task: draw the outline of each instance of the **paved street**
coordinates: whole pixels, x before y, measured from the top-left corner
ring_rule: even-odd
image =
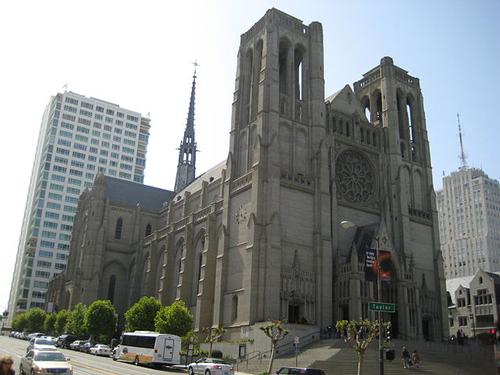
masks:
[[[132,364],[114,361],[110,358],[93,356],[89,354],[67,350],[61,350],[65,355],[71,359],[71,363],[74,369],[74,375],[130,375],[159,374],[175,374],[180,375],[184,372],[173,370],[160,370],[144,367],[137,367]],[[24,355],[28,342],[23,340],[0,336],[0,355],[7,354],[13,356],[15,364],[16,375],[19,369],[20,358]]]

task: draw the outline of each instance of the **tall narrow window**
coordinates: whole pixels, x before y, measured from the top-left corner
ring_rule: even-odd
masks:
[[[294,68],[295,70],[294,74],[295,88],[295,100],[299,100],[299,101],[303,100],[303,51],[297,47],[294,52]]]
[[[114,297],[116,282],[116,276],[112,274],[109,280],[108,287],[107,299],[113,303],[114,301]]]
[[[378,93],[376,103],[376,120],[378,120],[381,126],[382,124],[382,97],[381,93]]]
[[[122,238],[123,220],[122,218],[118,218],[116,222],[115,229],[115,239],[120,239]]]
[[[232,299],[232,320],[235,321],[238,319],[238,296],[236,295],[234,295]]]
[[[151,235],[152,231],[152,227],[151,224],[147,224],[146,226],[145,233],[145,237]]]
[[[197,295],[199,291],[199,283],[201,279],[202,264],[203,256],[202,252],[200,252],[198,256],[198,271],[197,276],[198,274],[197,281]]]
[[[288,66],[288,56],[289,44],[286,40],[280,41],[279,54],[279,86],[281,94],[289,94],[288,89],[289,80],[288,79],[288,73],[289,69]]]
[[[404,134],[405,134],[404,130],[403,109],[401,105],[401,100],[400,98],[401,94],[399,93],[397,93],[397,101],[398,121],[398,127],[400,140],[405,138]]]
[[[409,98],[408,97],[406,106],[407,114],[408,126],[409,134],[409,138],[411,143],[415,143],[415,132],[413,115],[413,111],[412,104]]]

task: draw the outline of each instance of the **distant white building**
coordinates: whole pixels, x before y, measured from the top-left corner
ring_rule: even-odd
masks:
[[[473,276],[480,269],[492,272],[500,271],[500,186],[498,181],[489,177],[483,170],[464,166],[457,171],[453,172],[448,176],[443,177],[443,189],[437,192],[437,206],[438,210],[440,242],[444,260],[444,269],[446,279],[469,276]]]
[[[457,335],[458,330],[462,330],[464,334],[469,337],[473,337],[490,330],[495,329],[500,317],[500,273],[494,273],[478,270],[474,276],[469,276],[461,278],[450,279],[446,281],[447,290],[451,299],[451,304],[448,309],[449,317],[450,335]]]
[[[122,179],[139,183],[143,182],[150,125],[150,120],[137,112],[125,109],[115,104],[69,92],[64,92],[53,96],[47,106],[42,119],[22,225],[8,307],[10,324],[14,315],[29,308],[44,306],[48,283],[51,278],[65,269],[68,254],[74,216],[80,194],[88,187],[92,186],[96,174],[100,172]]]

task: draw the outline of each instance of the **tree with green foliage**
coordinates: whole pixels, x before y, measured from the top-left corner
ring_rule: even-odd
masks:
[[[85,312],[87,308],[83,303],[78,303],[70,313],[67,320],[66,327],[65,327],[67,332],[73,334],[77,336],[84,336],[87,332],[85,328],[84,322],[85,316]]]
[[[362,375],[363,367],[363,363],[365,352],[369,345],[377,336],[379,332],[380,324],[378,320],[359,319],[361,320],[341,320],[337,321],[336,326],[337,331],[341,333],[341,338],[347,343],[351,345],[358,355],[357,374]],[[390,326],[390,322],[382,323],[385,330]]]
[[[212,355],[212,348],[214,343],[220,342],[221,339],[226,331],[223,327],[219,326],[215,326],[217,327],[207,327],[202,329],[202,331],[205,335],[205,338],[204,342],[209,344],[209,355]]]
[[[19,332],[23,332],[26,328],[27,330],[28,323],[26,315],[26,312],[24,312],[16,315],[13,320],[12,327],[15,331]]]
[[[47,334],[52,335],[56,333],[55,331],[55,327],[56,317],[57,317],[56,313],[46,313],[45,319],[44,322],[44,332]]]
[[[116,311],[110,300],[96,300],[89,305],[84,314],[84,325],[86,330],[90,336],[90,341],[93,342],[95,337],[100,338],[106,341],[109,340],[113,332],[115,332],[117,320]]]
[[[193,317],[185,305],[184,301],[178,300],[168,306],[162,307],[158,312],[155,318],[155,330],[161,333],[167,333],[180,336],[185,336],[191,329],[193,321]]]
[[[28,331],[33,332],[43,332],[44,328],[44,324],[46,315],[46,312],[40,308],[32,308],[26,312],[27,326]]]
[[[288,333],[288,330],[285,329],[281,321],[272,321],[266,325],[259,328],[264,332],[264,333],[271,341],[271,351],[268,369],[267,374],[270,375],[272,372],[273,363],[277,344],[282,340],[283,340]]]
[[[162,307],[161,302],[156,298],[149,296],[144,296],[126,311],[125,315],[126,323],[126,331],[134,331],[138,330],[153,331],[155,330],[155,318],[158,312]]]
[[[65,334],[66,330],[66,325],[68,320],[71,313],[71,312],[65,309],[61,309],[63,310],[58,311],[56,315],[55,328],[56,333],[59,335]]]

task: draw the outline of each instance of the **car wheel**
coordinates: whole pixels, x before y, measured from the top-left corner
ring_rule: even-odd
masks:
[[[137,366],[139,365],[139,358],[140,357],[136,356],[133,363],[136,367]]]
[[[210,375],[211,374],[210,370],[207,369],[205,372],[205,375]]]
[[[189,375],[194,375],[194,371],[192,367],[189,367],[188,371]]]

